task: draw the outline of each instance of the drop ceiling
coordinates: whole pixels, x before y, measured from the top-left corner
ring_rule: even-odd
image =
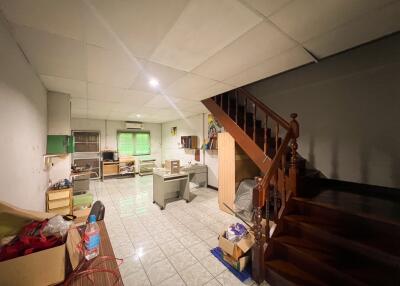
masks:
[[[206,111],[200,100],[323,58],[400,30],[400,0],[136,0],[0,0],[0,8],[3,16],[9,24],[12,33],[47,89],[71,94],[72,117],[117,120],[140,120],[146,122],[163,122],[197,114]],[[154,88],[149,85],[151,78],[160,82],[158,87]]]

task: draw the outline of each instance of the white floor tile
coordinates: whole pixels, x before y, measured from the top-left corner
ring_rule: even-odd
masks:
[[[206,285],[211,286],[230,285],[251,285],[253,281],[243,284],[228,271],[224,269],[223,265],[211,255],[210,250],[218,245],[218,235],[230,224],[238,220],[232,216],[219,210],[218,203],[218,192],[205,188],[191,189],[191,195],[193,199],[189,204],[182,200],[170,202],[162,212],[159,207],[153,204],[152,187],[152,176],[138,177],[133,178],[117,179],[108,179],[103,182],[99,181],[90,181],[90,190],[106,207],[105,222],[116,257],[124,258],[124,263],[119,267],[125,285],[162,285],[166,286],[171,285]]]

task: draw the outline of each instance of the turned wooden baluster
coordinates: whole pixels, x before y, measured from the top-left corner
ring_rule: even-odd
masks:
[[[293,195],[296,196],[298,195],[298,177],[297,156],[297,150],[298,148],[297,139],[299,136],[299,124],[297,120],[296,121],[297,115],[296,113],[293,113],[290,115],[292,119],[290,123],[291,131],[293,135],[293,137],[290,144],[291,152],[291,158],[289,170],[289,176],[290,190]]]
[[[246,133],[247,126],[246,128],[247,122],[247,97],[245,97],[244,108],[244,127],[243,129],[245,133]]]
[[[227,113],[229,117],[231,116],[230,111],[230,93],[227,93],[227,101],[228,99],[227,106],[228,104],[227,109]]]
[[[255,177],[256,185],[253,191],[253,205],[255,212],[255,216],[253,229],[255,238],[255,243],[252,249],[252,277],[255,282],[259,284],[264,280],[264,243],[262,235],[262,227],[261,223],[262,219],[262,208],[264,205],[266,195],[261,183],[262,179],[259,177]]]
[[[238,92],[239,91],[235,90],[235,104],[236,102],[235,107],[235,121],[237,125],[238,123]]]
[[[266,112],[265,117],[265,121],[264,138],[264,154],[268,155],[268,147],[269,149],[268,142],[269,144],[268,139],[268,115]]]
[[[253,131],[252,138],[253,136],[253,141],[256,142],[256,115],[257,107],[255,103],[254,102],[253,113]]]

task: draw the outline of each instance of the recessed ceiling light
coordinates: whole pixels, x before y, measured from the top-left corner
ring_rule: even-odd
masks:
[[[141,117],[141,114],[136,114],[136,117],[139,118]]]
[[[149,80],[149,82],[150,86],[154,87],[158,87],[159,85],[159,83],[157,79],[153,79]]]

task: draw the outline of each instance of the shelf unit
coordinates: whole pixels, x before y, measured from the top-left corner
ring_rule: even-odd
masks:
[[[211,137],[208,142],[207,142],[205,146],[205,150],[210,150],[210,151],[214,150],[218,150],[218,137]]]
[[[90,179],[96,179],[100,178],[101,174],[101,168],[100,145],[100,131],[82,130],[75,130],[71,132],[75,139],[75,151],[73,154],[73,164],[79,167],[88,167],[91,172]]]
[[[197,149],[198,147],[198,137],[196,136],[181,136],[181,144],[182,148],[189,149]]]
[[[155,161],[157,160],[153,159],[142,159],[144,160],[139,160],[139,174],[140,176],[149,175],[153,174],[153,170],[156,166]]]
[[[102,179],[109,176],[114,176],[131,175],[135,176],[135,159],[132,157],[122,157],[117,161],[102,161]]]

